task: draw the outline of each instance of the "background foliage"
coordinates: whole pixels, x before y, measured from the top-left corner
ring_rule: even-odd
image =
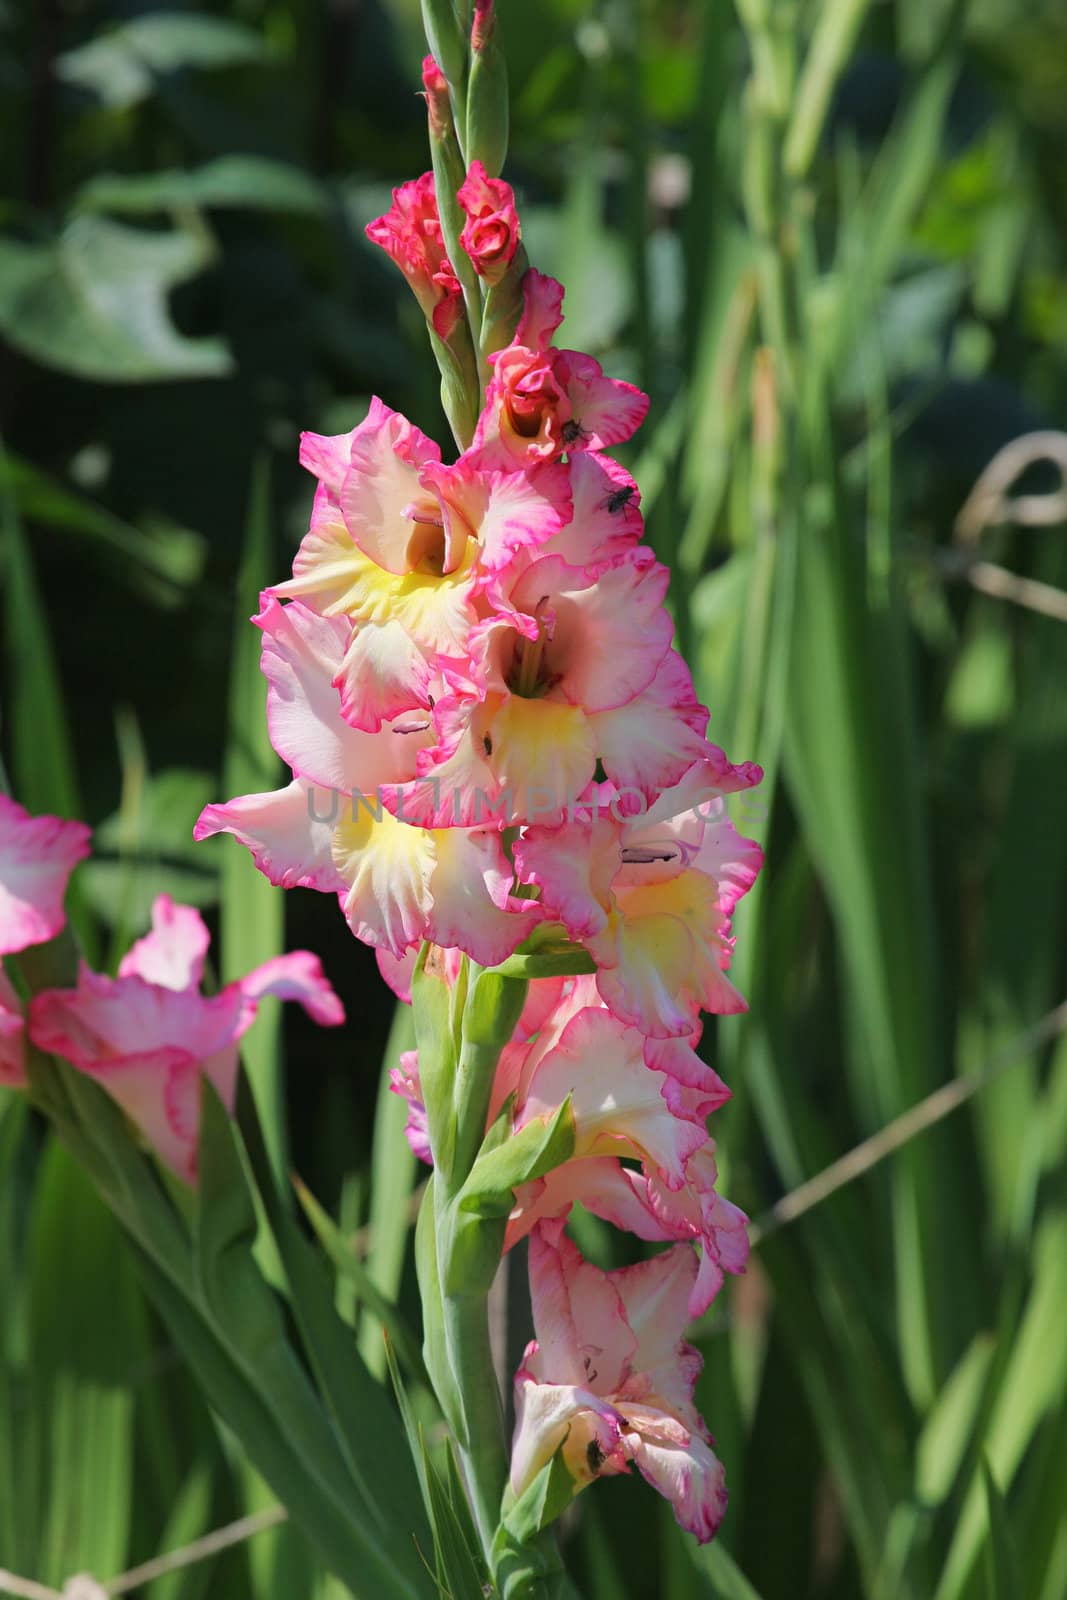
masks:
[[[1065,994],[1067,634],[1063,621],[961,582],[968,547],[955,521],[975,481],[1002,444],[1065,416],[1067,329],[1067,21],[1055,0],[737,0],[498,0],[514,107],[510,164],[532,261],[567,283],[567,340],[652,393],[651,418],[630,453],[656,550],[674,566],[676,625],[721,742],[767,767],[765,790],[738,818],[767,843],[767,872],[739,922],[738,966],[752,1013],[706,1036],[736,1096],[718,1119],[726,1192],[755,1215],[942,1084],[1008,1059],[965,1108],[787,1226],[770,1213],[751,1267],[696,1331],[707,1361],[700,1394],[731,1478],[732,1508],[719,1544],[699,1553],[640,1482],[607,1483],[581,1498],[563,1537],[589,1600],[653,1593],[670,1600],[1062,1600],[1067,1593],[1067,1044],[1016,1040]],[[98,853],[77,878],[77,931],[98,964],[115,963],[162,888],[220,919],[223,979],[289,943],[320,951],[352,1022],[340,1037],[266,1015],[246,1051],[277,1163],[289,1161],[355,1244],[336,1291],[372,1367],[382,1371],[381,1294],[415,1318],[408,1196],[418,1180],[378,1064],[402,1047],[373,963],[324,898],[271,892],[232,844],[191,845],[191,824],[206,799],[274,783],[251,615],[260,586],[283,572],[310,508],[297,432],[352,427],[374,392],[445,440],[420,312],[362,230],[397,183],[427,167],[415,0],[242,0],[184,11],[80,0],[0,10],[0,410],[4,593],[3,754],[19,799],[92,822]],[[77,1569],[104,1579],[265,1501],[148,1309],[119,1229],[70,1160],[10,1096],[0,1099],[0,1564],[56,1586]],[[341,1593],[289,1529],[141,1589],[150,1600],[326,1600]],[[994,513],[978,532],[982,555],[1012,573],[1067,589],[1063,528],[1019,528]],[[582,1247],[612,1265],[626,1242],[584,1217]],[[509,1342],[527,1334],[516,1293]]]

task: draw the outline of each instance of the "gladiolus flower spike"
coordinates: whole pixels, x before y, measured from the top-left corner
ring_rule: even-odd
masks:
[[[206,807],[195,834],[233,833],[273,884],[331,893],[401,1000],[414,1005],[419,1048],[391,1064],[391,1087],[407,1101],[410,1145],[433,1170],[419,1234],[428,1367],[457,1440],[487,1561],[537,1537],[519,1514],[540,1474],[551,1469],[576,1493],[597,1479],[637,1468],[699,1541],[712,1537],[726,1508],[725,1475],[691,1399],[699,1360],[681,1333],[747,1259],[745,1217],[720,1194],[708,1120],[730,1092],[698,1052],[702,1012],[737,1013],[746,1003],[730,979],[733,910],[759,873],[762,852],[729,819],[729,798],[761,781],[755,764],[733,765],[714,743],[665,607],[668,574],[644,542],[638,485],[607,452],[632,436],[647,414],[647,396],[559,342],[563,286],[526,265],[512,188],[468,147],[465,181],[446,198],[463,209],[460,273],[446,251],[433,173],[399,187],[391,210],[367,230],[403,270],[439,339],[449,339],[465,317],[488,379],[470,407],[478,420],[455,460],[379,398],[348,434],[304,434],[300,458],[316,482],[309,528],[288,575],[264,594],[258,616],[271,741],[292,775],[283,788]],[[528,1237],[536,1337],[516,1378],[517,1424],[509,1468],[500,1438],[500,1405],[485,1398],[489,1356],[484,1294],[503,1251]],[[583,1261],[564,1229],[576,1201],[618,1227],[671,1247],[642,1266],[605,1274]],[[429,57],[423,72],[436,139],[460,122],[460,80]],[[490,53],[492,6],[475,8],[475,53],[483,68]],[[102,1006],[91,986],[77,1004]]]

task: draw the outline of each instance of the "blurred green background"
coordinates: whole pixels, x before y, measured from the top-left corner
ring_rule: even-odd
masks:
[[[963,1108],[794,1221],[768,1216],[747,1278],[728,1289],[696,1332],[707,1363],[699,1394],[728,1470],[732,1507],[719,1544],[699,1553],[641,1482],[603,1484],[579,1500],[563,1538],[588,1600],[1063,1600],[1067,1595],[1067,1047],[1054,1023],[1038,1041],[1026,1032],[1067,994],[1067,544],[1055,494],[1067,438],[1021,450],[1023,506],[970,492],[1003,445],[1067,420],[1067,13],[1057,0],[535,0],[497,0],[513,95],[510,163],[531,260],[567,284],[565,340],[651,392],[650,419],[628,452],[657,552],[673,566],[676,627],[720,742],[768,770],[763,792],[736,816],[768,849],[765,877],[740,916],[736,974],[753,1010],[705,1036],[735,1098],[717,1119],[725,1192],[755,1215],[943,1084],[1002,1066]],[[4,0],[0,10],[0,499],[3,521],[2,755],[19,800],[91,822],[97,853],[76,879],[75,924],[96,964],[116,963],[160,889],[205,908],[224,978],[289,944],[319,951],[351,1017],[338,1036],[268,1012],[246,1051],[276,1145],[356,1240],[381,1290],[415,1318],[407,1196],[418,1179],[400,1134],[403,1107],[379,1088],[393,1003],[326,898],[270,891],[231,841],[191,845],[191,824],[206,800],[274,784],[251,616],[259,587],[284,574],[311,506],[297,436],[353,427],[373,392],[446,442],[421,316],[395,269],[362,235],[393,187],[428,166],[417,70],[423,48],[416,0],[248,0],[181,10],[78,0]],[[232,1438],[216,1427],[141,1296],[121,1237],[84,1180],[15,1098],[0,1096],[0,1565],[56,1586],[79,1569],[105,1579],[264,1502]],[[136,1589],[150,1600],[324,1600],[337,1594],[297,1535],[284,1529]],[[584,1217],[580,1242],[604,1264],[622,1262],[627,1243]],[[377,1326],[345,1283],[338,1297],[377,1361]]]

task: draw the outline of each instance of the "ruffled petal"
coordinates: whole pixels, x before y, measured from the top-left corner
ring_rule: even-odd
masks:
[[[348,468],[340,490],[340,505],[345,525],[355,544],[379,567],[400,576],[412,570],[409,548],[418,530],[411,511],[424,502],[431,517],[436,509],[420,483],[420,468],[440,461],[438,446],[400,414],[377,402],[363,425],[352,436]]]
[[[531,350],[544,351],[551,345],[552,337],[563,321],[562,307],[564,295],[563,286],[556,280],[532,268],[526,272],[523,282],[524,309],[517,326],[513,343]]]
[[[47,815],[35,817],[7,796],[0,793],[0,955],[17,952],[57,936],[66,921],[63,904],[68,880],[75,865],[89,854],[90,829],[84,824]]]
[[[399,822],[385,810],[362,805],[335,830],[332,848],[336,871],[345,888],[342,904],[346,918],[357,937],[369,944],[389,950],[397,956],[424,939],[433,902],[430,881],[437,862],[433,836],[425,830]]]
[[[341,671],[351,626],[342,618],[325,618],[298,601],[285,606],[269,597],[255,620],[263,632],[261,665],[268,682],[267,716],[272,745],[296,776],[322,789],[339,791],[342,796],[375,792],[383,783],[402,781],[415,774],[419,749],[434,737],[429,717],[408,719],[379,733],[360,732],[344,721],[334,679]]]
[[[531,1301],[539,1351],[537,1363],[526,1364],[550,1382],[577,1382],[601,1397],[614,1393],[628,1378],[638,1343],[627,1321],[623,1304],[614,1286],[613,1276],[585,1260],[573,1242],[564,1234],[561,1220],[541,1223],[531,1237],[529,1249]]]
[[[83,1071],[103,1074],[122,1061],[152,1054],[172,1064],[202,1061],[237,1037],[245,1002],[236,985],[209,999],[192,990],[178,991],[149,983],[137,975],[113,979],[81,967],[76,989],[43,991],[30,1002],[29,1034],[37,1048],[59,1055]]]
[[[606,926],[611,905],[611,888],[620,860],[618,824],[600,815],[594,820],[568,822],[557,828],[529,827],[513,846],[516,870],[521,880],[538,887],[546,910],[562,921],[571,937],[579,941],[596,934]]]
[[[238,797],[226,803],[207,806],[193,828],[196,841],[227,831],[251,851],[256,867],[274,884],[282,888],[307,887],[326,892],[339,892],[345,887],[332,858],[333,833],[349,803],[336,790],[322,791],[299,779],[282,790]]]
[[[620,1417],[613,1407],[579,1385],[537,1382],[525,1368],[517,1373],[515,1383],[516,1424],[512,1444],[510,1482],[513,1493],[518,1497],[566,1440],[567,1444],[567,1466],[581,1487],[596,1475],[599,1464],[617,1454],[620,1438]]]
[[[137,976],[149,983],[177,991],[198,989],[203,973],[204,961],[210,942],[208,929],[195,908],[177,903],[167,894],[156,897],[151,910],[152,931],[134,943],[123,958],[118,969],[119,977]]]
[[[620,464],[608,457],[588,450],[575,453],[569,461],[570,480],[573,497],[573,514],[568,525],[542,547],[544,554],[558,554],[575,567],[594,567],[615,560],[638,543],[643,531],[639,492],[633,479]]]
[[[580,430],[580,438],[568,443],[570,448],[603,450],[629,439],[645,419],[649,404],[648,396],[633,385],[606,377],[601,366],[594,358],[576,351],[565,350],[557,352],[556,365],[570,401],[574,420]]]
[[[673,1110],[664,1093],[665,1076],[646,1066],[643,1035],[626,1026],[604,1008],[585,1008],[572,1017],[550,1049],[536,1058],[531,1070],[521,1076],[517,1128],[536,1118],[548,1119],[570,1095],[575,1124],[575,1157],[612,1154],[650,1161],[672,1188],[685,1183],[687,1161],[708,1137],[698,1106],[693,1110],[676,1094]]]
[[[594,582],[568,583],[557,591],[552,580],[559,557],[540,560],[520,581],[518,605],[536,597],[539,587],[558,596],[553,652],[557,652],[563,669],[558,691],[592,715],[630,705],[652,682],[673,636],[673,622],[663,606],[669,581],[668,570],[643,552],[621,556],[614,565],[599,572]]]
[[[631,1429],[625,1440],[632,1459],[645,1480],[670,1502],[679,1525],[704,1544],[714,1536],[726,1512],[728,1498],[723,1467],[705,1440],[665,1418],[661,1419],[646,1408],[619,1405]]]
[[[707,724],[707,710],[696,701],[690,674],[681,657],[672,649],[666,650],[651,681],[626,705],[596,714],[594,721],[595,744],[606,772],[619,789],[642,802],[658,798],[661,792],[677,783],[684,773],[707,753],[708,746],[703,734]]]
[[[512,872],[504,854],[499,833],[455,828],[434,831],[432,836],[436,859],[430,882],[433,906],[428,919],[428,936],[439,946],[460,948],[481,966],[492,967],[509,957],[540,918],[540,909],[534,902],[509,899]]]
[[[413,720],[404,713],[428,706],[436,674],[428,658],[399,621],[392,620],[383,624],[369,623],[352,628],[342,662],[332,684],[340,693],[340,714],[352,728],[376,734],[386,722],[403,717],[404,727]],[[415,742],[415,749],[423,747],[421,741]],[[427,713],[426,726],[431,727]]]
[[[345,1022],[345,1009],[325,975],[318,957],[307,950],[297,950],[269,960],[238,980],[236,985],[245,999],[254,1003],[269,994],[282,1000],[297,1002],[315,1022],[322,1026],[339,1026]]]
[[[480,567],[493,572],[508,563],[517,550],[538,545],[559,534],[572,512],[570,480],[566,469],[556,465],[535,466],[524,472],[502,471],[482,466],[477,449],[460,458],[454,465],[426,469],[423,480],[434,485],[451,524],[478,541]]]

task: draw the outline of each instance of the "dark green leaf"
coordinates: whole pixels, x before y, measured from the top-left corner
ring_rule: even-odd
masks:
[[[156,234],[87,214],[74,219],[49,245],[0,238],[0,329],[8,340],[30,358],[58,371],[104,382],[131,383],[163,378],[223,376],[232,369],[231,359],[220,339],[186,339],[171,322],[167,305],[168,290],[199,273],[212,257],[206,236],[182,229]]]

